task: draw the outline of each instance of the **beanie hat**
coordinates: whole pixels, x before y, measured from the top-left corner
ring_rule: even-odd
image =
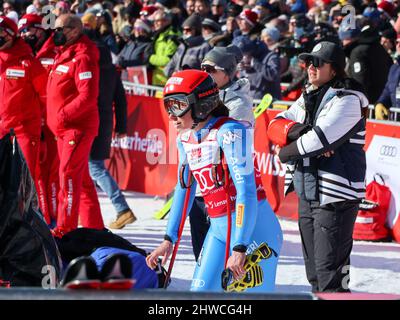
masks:
[[[15,24],[18,24],[18,13],[15,11],[11,11],[5,16],[11,19]]]
[[[160,9],[156,6],[154,5],[148,5],[150,6],[145,6],[141,9],[140,14],[141,15],[145,16],[149,16],[153,14],[156,11]]]
[[[37,13],[37,11],[36,7],[32,4],[28,6],[26,10],[26,14]]]
[[[366,7],[363,12],[363,16],[373,21],[379,20],[382,13],[376,8],[374,7]]]
[[[211,29],[215,32],[220,32],[221,28],[219,24],[213,20],[209,18],[205,18],[202,22],[202,26],[204,27],[205,26],[210,28]]]
[[[213,66],[217,66],[224,69],[224,70],[231,80],[233,79],[236,73],[238,64],[242,59],[242,54],[239,48],[233,45],[226,47],[215,47],[206,54],[203,60],[203,63],[211,64]]]
[[[378,8],[379,11],[384,12],[391,17],[393,17],[395,14],[395,6],[391,2],[384,0],[379,3]]]
[[[18,25],[18,30],[19,32],[24,29],[29,27],[33,27],[37,28],[44,29],[42,22],[43,17],[40,16],[36,14],[26,14],[19,20]]]
[[[232,41],[232,44],[236,46],[241,50],[243,54],[248,54],[252,55],[256,50],[256,46],[255,42],[251,40],[248,36],[244,35],[243,35],[235,37]]]
[[[277,28],[273,26],[271,26],[264,28],[262,31],[262,35],[265,36],[269,36],[274,42],[278,42],[278,41],[280,37],[280,32]]]
[[[151,33],[152,30],[151,25],[149,21],[144,19],[137,19],[134,24],[134,28],[141,28],[146,31],[146,32]]]
[[[256,2],[256,6],[261,6],[267,9],[272,10],[273,10],[273,6],[270,4],[268,0],[259,0]]]
[[[339,27],[338,34],[340,40],[349,40],[354,38],[358,36],[361,32],[361,30],[357,27],[353,28],[349,25],[343,21]]]
[[[249,24],[252,26],[254,26],[257,22],[258,17],[256,13],[253,11],[249,9],[245,9],[240,13],[239,17],[244,20]]]
[[[0,16],[0,27],[4,28],[5,32],[14,38],[15,37],[16,37],[18,30],[17,24],[12,20],[9,18],[5,16]]]
[[[202,21],[201,16],[195,13],[194,13],[186,19],[183,23],[182,27],[187,27],[195,29],[197,34],[201,33],[202,23]]]
[[[93,30],[96,29],[97,25],[96,18],[93,13],[87,13],[83,15],[81,19],[82,23],[84,26],[89,28]]]
[[[68,2],[64,1],[59,1],[57,2],[55,7],[59,9],[61,9],[66,12],[68,12],[70,10],[70,6]]]

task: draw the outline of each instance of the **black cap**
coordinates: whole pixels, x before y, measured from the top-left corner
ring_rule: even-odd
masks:
[[[205,26],[210,28],[211,29],[215,32],[220,32],[221,28],[219,24],[213,20],[209,18],[205,18],[202,22],[202,26],[204,27]]]
[[[345,55],[344,51],[341,46],[335,43],[327,41],[323,41],[315,45],[311,53],[303,53],[298,56],[299,60],[308,61],[314,57],[318,58],[325,62],[330,63],[336,66],[340,69],[345,69]]]

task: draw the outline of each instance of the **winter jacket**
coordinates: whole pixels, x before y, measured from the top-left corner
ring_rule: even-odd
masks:
[[[47,86],[47,118],[48,126],[56,136],[61,135],[67,130],[78,130],[87,134],[97,135],[99,124],[98,106],[97,106],[99,90],[99,52],[95,44],[86,36],[82,35],[77,42],[61,50],[56,56],[54,64],[51,69]]]
[[[396,90],[397,88],[400,84],[400,71],[399,60],[397,60],[396,63],[391,66],[386,84],[383,91],[378,100],[377,103],[382,103],[385,107],[389,108],[394,107],[399,108],[400,106],[400,98],[399,96],[396,100]]]
[[[288,145],[282,148],[279,155],[282,162],[288,162],[287,173],[285,179],[285,193],[290,192],[293,185],[298,196],[304,200],[317,202],[321,205],[348,200],[359,200],[365,196],[365,181],[366,161],[364,148],[365,138],[365,120],[362,114],[362,108],[368,107],[368,101],[363,93],[340,86],[328,86],[316,98],[314,107],[306,106],[309,99],[305,93],[286,111],[282,112],[276,116],[292,120],[308,126],[309,130],[301,134]],[[331,150],[335,152],[329,157],[322,156],[324,153]]]
[[[176,52],[169,63],[167,65],[164,72],[167,77],[170,77],[174,72],[185,69],[196,69],[200,70],[202,61],[207,52],[211,50],[211,46],[206,42],[202,36],[193,36],[183,42],[185,43],[180,44]]]
[[[390,56],[379,42],[379,35],[374,29],[367,29],[360,34],[359,38],[352,43],[345,47],[346,56],[349,58],[348,63],[348,75],[360,83],[365,86],[367,96],[370,103],[375,104],[385,86],[390,68],[393,62]]]
[[[12,127],[16,130],[23,130],[24,133],[28,133],[39,136],[40,132],[41,120],[45,113],[46,93],[46,85],[47,77],[46,72],[39,61],[32,54],[31,48],[21,38],[17,38],[11,48],[0,51],[0,120],[1,118],[0,126],[4,130],[9,131]]]
[[[267,93],[271,94],[276,99],[281,99],[280,78],[280,59],[279,54],[273,51],[269,51],[266,46],[258,42],[257,48],[261,50],[254,54],[250,68],[244,70],[243,76],[247,77],[249,79],[251,87],[250,86],[251,95],[256,99],[261,99]]]
[[[45,42],[36,55],[36,58],[39,59],[43,67],[46,69],[47,73],[49,73],[51,69],[51,67],[54,63],[54,59],[58,51],[57,47],[55,45],[53,40],[53,36],[50,36]]]
[[[254,127],[255,120],[253,112],[253,99],[250,93],[250,84],[247,78],[242,78],[232,83],[225,88],[221,88],[219,94],[221,100],[229,110],[229,116],[237,120],[242,120],[250,122]]]
[[[160,32],[155,38],[153,45],[153,49],[154,53],[150,56],[149,61],[150,64],[153,68],[152,80],[152,84],[162,86],[166,83],[167,79],[164,73],[164,69],[175,53],[179,45],[178,40],[181,34],[172,27],[168,27],[168,28]]]
[[[150,38],[141,37],[137,39],[131,40],[127,43],[121,51],[118,56],[117,64],[123,68],[134,66],[143,65],[147,65],[148,63],[151,52],[152,43]]]

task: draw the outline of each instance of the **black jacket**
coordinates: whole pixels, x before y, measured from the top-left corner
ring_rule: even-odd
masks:
[[[390,56],[379,42],[379,35],[376,30],[369,29],[362,32],[358,39],[345,47],[346,56],[349,58],[348,69],[348,75],[360,83],[364,85],[369,102],[375,104],[383,90],[388,76],[389,70],[393,62]]]
[[[141,65],[147,65],[151,54],[152,54],[152,42],[151,38],[140,37],[136,39],[131,39],[124,47],[121,51],[118,56],[118,65],[124,68]]]
[[[126,133],[127,128],[127,104],[124,89],[119,75],[115,67],[112,63],[110,50],[104,42],[97,37],[92,38],[100,52],[100,57],[99,64],[100,68],[99,91],[98,103],[100,122],[98,135],[95,139],[92,146],[90,157],[93,160],[103,160],[109,158],[111,149],[111,143],[113,128],[113,114],[115,111],[115,132],[120,133]],[[113,112],[113,103],[115,103],[115,107]]]

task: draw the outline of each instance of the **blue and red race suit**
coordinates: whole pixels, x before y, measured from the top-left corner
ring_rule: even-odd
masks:
[[[203,129],[196,132],[192,130],[183,132],[177,139],[179,155],[179,166],[188,165],[195,179],[192,184],[188,212],[194,199],[197,183],[202,193],[210,219],[210,228],[206,237],[195,271],[191,287],[191,291],[222,291],[221,282],[221,274],[223,270],[228,222],[227,217],[226,193],[224,187],[216,183],[217,177],[223,178],[222,157],[227,161],[230,174],[228,187],[231,204],[231,219],[232,229],[230,245],[231,250],[235,247],[246,247],[248,255],[264,241],[279,255],[283,239],[279,222],[268,203],[263,189],[259,172],[255,169],[253,159],[253,133],[251,127],[229,118],[211,118]],[[174,243],[177,239],[178,230],[183,211],[184,197],[187,190],[178,182],[176,187],[167,228],[167,235]],[[263,285],[247,290],[251,292],[270,292],[274,290],[276,270],[278,257],[272,257],[267,260],[262,260],[260,264],[264,273]],[[188,169],[184,178],[188,182]]]

